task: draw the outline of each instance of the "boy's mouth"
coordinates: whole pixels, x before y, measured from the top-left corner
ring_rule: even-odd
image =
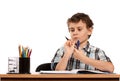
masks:
[[[74,42],[75,41],[79,40],[79,38],[77,37],[73,37]]]

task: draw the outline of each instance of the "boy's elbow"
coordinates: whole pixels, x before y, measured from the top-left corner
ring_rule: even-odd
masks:
[[[114,70],[114,66],[113,65],[111,71],[113,74]]]
[[[114,65],[111,63],[110,62],[109,71],[111,73],[115,72],[114,71]]]

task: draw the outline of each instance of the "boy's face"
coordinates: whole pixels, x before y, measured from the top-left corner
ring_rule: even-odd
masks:
[[[80,40],[81,43],[87,42],[88,38],[88,36],[92,34],[92,28],[87,29],[86,24],[87,23],[85,23],[80,20],[78,23],[74,23],[70,22],[69,24],[69,28],[68,26],[70,34],[73,41],[74,40],[75,41]]]

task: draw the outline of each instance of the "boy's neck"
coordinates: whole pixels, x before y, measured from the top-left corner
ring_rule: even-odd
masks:
[[[80,43],[80,47],[83,48],[87,45],[88,40],[85,41]]]

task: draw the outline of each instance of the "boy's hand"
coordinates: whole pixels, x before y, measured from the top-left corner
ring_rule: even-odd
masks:
[[[83,58],[87,56],[84,55],[83,49],[82,51],[79,47],[79,49],[74,48],[74,55],[73,55],[75,59],[80,59],[78,60],[85,59]]]
[[[65,50],[65,54],[67,55],[64,56],[71,57],[72,53],[73,54],[75,42],[71,40],[68,40],[64,45]]]

